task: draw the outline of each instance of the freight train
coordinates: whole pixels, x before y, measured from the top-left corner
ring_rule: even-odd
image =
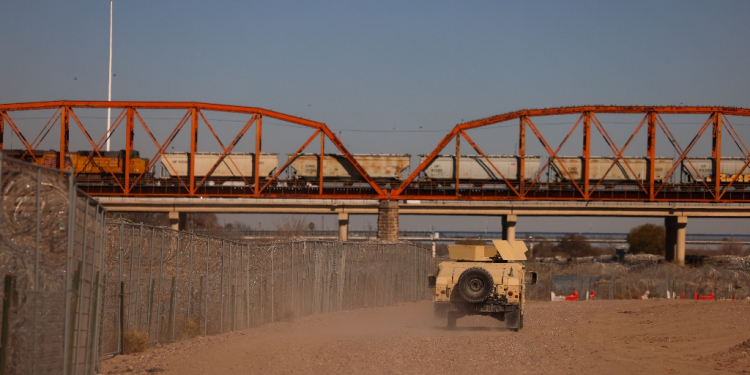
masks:
[[[223,159],[210,175],[208,182],[209,186],[217,185],[228,186],[245,186],[245,180],[249,181],[254,178],[254,169],[255,153],[231,153]],[[165,183],[174,182],[189,177],[189,153],[183,152],[163,153],[160,162],[161,168],[160,177]],[[194,176],[202,180],[206,176],[222,154],[216,153],[199,152],[195,154],[195,161]],[[278,154],[260,153],[259,170],[260,181],[266,182],[275,172],[278,167]]]
[[[124,175],[125,159],[125,150],[119,151],[103,151],[98,154],[91,151],[78,151],[66,153],[63,169],[73,168],[79,181],[108,183],[113,181],[113,175],[119,178]],[[54,150],[35,150],[31,153],[24,150],[3,150],[5,156],[16,158],[28,162],[52,168],[59,168],[59,153]],[[149,163],[149,159],[140,158],[139,151],[130,151],[130,176],[139,176],[145,171]],[[153,173],[147,172],[146,177],[153,177]]]
[[[403,174],[410,168],[411,155],[405,154],[354,154],[353,157],[369,176],[378,183],[384,184],[401,181]],[[325,154],[323,158],[323,175],[324,181],[342,181],[348,185],[364,180],[352,164],[343,154]],[[292,181],[296,180],[311,183],[319,179],[319,169],[320,159],[319,154],[306,153],[295,156],[288,154],[288,158],[294,158],[290,165],[288,180]]]
[[[460,180],[475,186],[481,186],[490,182],[502,182],[504,178],[511,182],[517,182],[521,178],[519,166],[521,157],[511,155],[487,155],[486,157],[478,155],[461,155],[456,163],[456,155],[438,155],[429,163],[420,177],[420,186],[430,185],[435,186],[449,186],[456,182],[456,169],[458,169],[458,176]],[[525,156],[524,161],[524,179],[529,180],[536,175],[541,166],[541,157],[535,156]],[[419,155],[420,166],[428,155]]]
[[[414,188],[452,187],[455,183],[457,170],[461,182],[477,187],[491,187],[505,182],[516,183],[520,178],[520,157],[516,155],[462,155],[457,159],[455,155],[437,155],[414,181]],[[114,183],[113,176],[119,179],[124,175],[125,152],[120,150],[91,155],[93,151],[77,151],[66,154],[64,168],[74,168],[79,181],[87,183]],[[648,181],[649,161],[647,157],[624,157],[613,165],[614,157],[595,157],[590,158],[589,180],[595,183],[601,180],[609,186],[632,185],[640,181]],[[378,185],[393,187],[405,179],[412,167],[411,154],[354,154],[354,158]],[[217,166],[206,181],[208,186],[246,186],[246,181],[253,183],[255,153],[232,153]],[[188,177],[189,153],[172,152],[161,155],[157,175],[153,170],[147,171],[140,183],[162,185],[176,184]],[[316,186],[320,177],[319,154],[306,153],[286,156],[292,158],[281,186]],[[323,159],[323,183],[340,183],[346,186],[366,183],[350,162],[341,154],[324,154]],[[702,157],[682,161],[670,181],[676,184],[699,184],[713,181],[714,159]],[[561,156],[551,162],[544,178],[537,179],[555,184],[569,184],[571,179],[577,183],[582,182],[583,157],[578,156]],[[735,185],[750,185],[750,167],[738,175],[746,160],[742,158],[721,158],[719,179],[725,184],[736,178]],[[4,150],[4,155],[37,164],[57,168],[59,155],[55,150],[35,150],[33,154],[22,150]],[[259,164],[259,180],[266,183],[279,169],[279,154],[261,153]],[[220,153],[195,153],[195,176],[200,179],[206,176],[221,155]],[[540,156],[525,156],[524,160],[523,177],[526,181],[534,180],[544,165]],[[654,181],[663,182],[675,162],[672,158],[656,157]],[[141,158],[138,151],[130,151],[130,176],[140,176],[149,165],[149,159]],[[426,159],[427,155],[418,155],[420,164]]]

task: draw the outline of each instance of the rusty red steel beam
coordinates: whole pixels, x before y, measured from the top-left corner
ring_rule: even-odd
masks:
[[[386,195],[336,136],[326,125],[322,123],[261,108],[194,102],[157,102],[123,101],[50,101],[46,102],[22,103],[0,104],[0,112],[35,110],[58,108],[63,108],[63,114],[66,108],[116,108],[149,109],[188,109],[191,113],[191,165],[189,176],[189,187],[190,195],[194,195],[198,187],[195,183],[193,156],[197,151],[197,112],[206,110],[211,111],[252,114],[268,117],[295,124],[320,130],[323,135],[328,138],[354,167],[357,171],[377,193],[381,197],[386,197]],[[61,142],[61,158],[67,151],[67,147],[63,147]],[[131,141],[129,150],[126,145],[126,154],[128,157],[133,146]],[[64,128],[61,132],[61,138],[69,132]],[[129,175],[124,178],[129,181]]]
[[[37,136],[31,143],[32,149],[37,149],[38,147],[49,132],[53,129],[56,122],[60,115],[60,110],[58,107],[55,111],[50,119],[45,125]],[[19,158],[23,160],[29,151],[27,149]],[[32,151],[30,156],[35,157]]]
[[[254,195],[257,196],[260,194],[260,185],[259,187],[260,179],[260,168],[259,168],[262,149],[262,116],[258,115],[255,115],[256,119],[256,127],[255,150],[255,158],[253,167],[254,179],[254,189],[255,187]]]
[[[93,148],[93,152],[88,155],[87,162],[92,160],[94,153],[103,159],[99,147],[93,140],[90,135],[85,128],[78,118],[74,111],[71,108],[70,115],[74,121],[82,132],[86,139]],[[105,167],[112,176],[117,184],[124,190],[124,186],[120,183],[120,181],[115,174],[107,164]]]
[[[491,161],[486,155],[466,133],[462,131],[461,133],[467,141],[486,161],[495,171],[502,179],[511,190],[519,197],[521,197],[521,195],[513,186],[510,182],[499,170]]]
[[[580,114],[584,112],[631,114],[644,114],[650,112],[657,112],[661,114],[710,114],[716,112],[720,112],[725,115],[750,116],[750,109],[746,108],[714,106],[618,106],[592,105],[590,106],[579,106],[539,109],[528,109],[507,113],[472,121],[459,124],[457,126],[464,130],[471,129],[515,119],[523,116],[534,117],[558,115],[567,115]]]
[[[240,169],[236,164],[231,156],[229,156],[231,152],[255,121],[258,115],[253,115],[246,123],[227,148],[225,146],[201,111],[198,112],[200,116],[216,140],[223,151],[220,156],[210,169],[203,177],[197,186],[202,186],[205,182],[214,172],[217,167],[222,163],[225,158],[228,158],[236,170],[240,171]],[[241,179],[249,186],[251,185],[244,176],[240,174]],[[256,155],[256,159],[258,159],[260,155]],[[256,175],[257,171],[255,171]]]
[[[557,155],[560,150],[576,128],[580,121],[576,122],[576,125],[573,126],[556,150],[553,152],[551,148],[546,140],[533,122],[528,118],[527,123],[538,139],[542,144],[549,156],[548,165],[553,159],[559,162],[560,167],[573,185],[581,194],[584,199],[588,199],[588,192],[584,192],[561,161]],[[585,119],[585,114],[581,116]]]
[[[581,115],[566,136],[561,142],[557,149],[554,151],[555,159],[559,160],[556,156],[561,149],[570,137],[574,131],[583,119],[583,115]],[[546,170],[549,167],[553,160],[553,156],[550,156],[544,166],[539,171],[530,185],[524,195],[528,194],[538,181],[542,174],[542,171]],[[533,125],[533,123],[530,119],[526,118],[526,121],[529,126]],[[560,163],[562,168],[564,169],[564,166]],[[570,175],[565,169],[566,174]],[[574,185],[576,183],[573,181]]]
[[[526,123],[527,117],[522,115],[519,119],[519,139],[518,146],[519,144],[518,153],[519,160],[518,162],[519,190],[520,192],[519,197],[525,196],[525,170],[526,128]]]
[[[33,146],[27,141],[25,137],[17,126],[7,113],[1,110],[0,113],[5,122],[7,122],[14,134],[16,134],[28,152],[31,152],[33,155]]]
[[[364,169],[356,160],[339,139],[339,138],[335,136],[325,124],[321,124],[319,128],[322,133],[326,135],[329,139],[347,159],[355,169],[375,191],[381,199],[388,199],[388,197]]]
[[[372,187],[378,197],[382,198],[386,196],[348,152],[334,134],[322,123],[259,108],[192,102],[183,103],[175,102],[139,102],[71,101],[54,101],[48,102],[4,104],[0,105],[0,113],[2,117],[0,121],[0,131],[3,131],[6,120],[13,127],[12,121],[6,112],[45,109],[61,109],[61,135],[60,162],[63,167],[67,150],[67,142],[69,118],[68,111],[74,108],[122,108],[131,111],[129,131],[133,128],[132,113],[137,109],[188,109],[194,113],[202,110],[254,114],[265,116],[300,125],[314,128],[323,133],[341,150],[363,177]],[[532,117],[588,113],[639,113],[670,114],[715,114],[720,113],[722,117],[735,115],[740,116],[750,116],[750,109],[730,107],[684,106],[598,106],[585,106],[539,109],[531,109],[512,112],[465,123],[459,124],[442,140],[438,146],[402,184],[389,196],[403,199],[402,193],[415,177],[425,169],[451,140],[466,130],[514,119],[519,117],[521,126],[525,131],[525,122],[522,117]],[[649,158],[653,167],[654,156],[653,149],[656,143],[652,145],[655,126],[649,118]],[[649,200],[659,201],[661,199],[656,196],[664,186],[663,184],[657,191],[653,193],[654,181],[654,174],[650,173]],[[686,155],[700,136],[700,133],[686,150],[680,150],[681,158],[686,160],[692,165]],[[712,191],[715,199],[720,199],[727,190],[719,191],[720,185],[718,182]],[[576,183],[572,181],[584,200],[593,193],[584,187],[584,193]],[[193,179],[188,189],[193,196],[198,187]],[[256,182],[255,187],[256,197],[269,183],[259,190]],[[529,120],[529,126],[537,133],[536,127]],[[714,127],[721,126],[722,121],[714,121]],[[129,192],[132,187],[127,185],[125,195]],[[319,191],[317,196],[329,196]],[[556,159],[556,152],[550,155],[552,159]],[[483,199],[475,197],[465,197],[465,199]],[[21,131],[13,130],[22,138]],[[484,197],[488,199],[498,199],[495,197]],[[256,142],[260,142],[260,137],[256,137]],[[191,146],[195,146],[198,142],[194,141]],[[729,135],[734,139],[732,130]],[[124,178],[129,179],[129,172]],[[670,174],[674,172],[674,164]],[[523,188],[522,195],[526,196]],[[278,177],[277,173],[272,180]],[[579,196],[571,199],[580,199]],[[549,148],[548,143],[544,148]],[[28,150],[31,145],[26,145]],[[526,134],[518,134],[522,137]],[[129,170],[129,164],[125,168]],[[458,199],[457,196],[450,199]],[[255,178],[259,177],[257,172]],[[130,143],[132,149],[132,139]],[[572,198],[562,198],[568,200]]]
[[[590,164],[591,154],[590,156],[591,122],[592,112],[587,111],[583,113],[584,117],[582,132],[583,136],[583,145],[582,154],[584,161],[582,164],[583,174],[582,172],[584,200],[588,200],[590,196]]]
[[[712,116],[713,127],[712,132],[712,156],[714,160],[713,170],[714,184],[714,188],[716,192],[715,196],[717,200],[720,198],[721,184],[720,173],[721,175],[721,140],[722,118],[722,114],[716,111]]]
[[[5,111],[0,111],[0,151],[4,151],[4,141],[5,121]]]
[[[729,136],[740,151],[742,153],[742,157],[747,158],[750,151],[748,151],[747,147],[740,136],[729,121],[729,120],[725,115],[724,120],[724,128],[729,131]]]
[[[607,175],[618,162],[621,159],[625,165],[633,176],[637,176],[627,161],[622,155],[625,150],[629,145],[632,140],[639,131],[647,118],[644,117],[626,142],[622,149],[618,149],[615,143],[609,135],[604,127],[598,119],[595,114],[592,114],[592,118],[595,126],[604,139],[608,146],[609,146],[615,157],[613,163],[611,163],[609,167],[591,190],[594,190],[603,182]],[[648,192],[639,179],[635,180],[644,192]]]
[[[265,198],[312,199],[318,198],[329,199],[342,199],[348,197],[340,194],[325,193],[321,195],[316,191],[305,192],[292,194],[281,192],[271,192],[261,195]],[[83,187],[84,191],[93,196],[132,197],[174,197],[175,193],[146,192],[134,192],[128,195],[121,193],[96,192],[95,188]],[[460,201],[519,201],[516,197],[511,195],[499,196],[462,195]],[[714,198],[697,198],[686,196],[680,197],[657,197],[653,202],[714,202]],[[398,199],[409,200],[413,199],[417,200],[456,201],[455,195],[431,196],[408,194]],[[581,201],[580,197],[560,196],[533,196],[524,199],[530,201]],[[631,202],[648,202],[648,197],[637,198],[627,197],[608,196],[600,198],[593,197],[591,200]],[[207,197],[226,198],[254,198],[255,194],[251,192],[246,194],[228,193],[216,193],[206,194]],[[741,199],[724,198],[721,202],[726,203],[747,203],[750,199],[745,198]],[[358,195],[359,198],[378,199],[378,197],[374,195]]]
[[[286,161],[282,168],[278,168],[276,172],[264,185],[258,192],[254,194],[255,196],[267,188],[273,181],[277,179],[280,174],[291,164],[294,159],[296,159],[297,155],[301,153],[322,131],[319,129],[314,132],[302,146],[290,157]]]
[[[194,108],[202,110],[237,113],[253,114],[257,114],[304,126],[313,127],[325,126],[325,124],[318,122],[278,112],[256,107],[250,107],[194,102],[153,102],[131,101],[50,101],[48,102],[14,103],[15,104],[0,104],[0,111],[16,111],[50,109],[61,107],[90,108],[124,108],[131,107],[141,109],[184,109]]]
[[[648,120],[647,131],[647,156],[650,163],[649,170],[649,190],[648,192],[649,200],[655,200],[655,172],[656,150],[656,112],[648,112],[646,116]]]
[[[725,127],[729,132],[730,136],[744,157],[747,158],[750,154],[750,150],[748,150],[741,138],[732,125],[728,118],[724,117],[724,123]]]
[[[107,141],[115,133],[117,129],[125,119],[125,110],[122,110],[116,118],[108,133],[109,134],[105,133],[96,145],[95,150],[101,151],[102,148]],[[87,158],[86,164],[83,168],[76,172],[76,176],[81,173],[82,170],[92,164],[93,164],[93,152]],[[80,123],[77,119],[76,121]]]
[[[425,159],[401,184],[396,190],[392,192],[391,196],[398,196],[405,190],[408,185],[412,183],[415,178],[423,171],[448,144],[458,133],[461,129],[454,127],[440,142],[438,145]]]
[[[188,110],[177,125],[172,131],[163,144],[159,144],[155,137],[146,123],[137,111],[133,111],[136,116],[149,137],[157,148],[157,153],[152,158],[147,166],[141,174],[136,179],[133,183],[133,187],[149,170],[154,167],[167,148],[176,137],[179,132],[184,126],[190,116],[191,112]],[[176,169],[167,158],[163,159],[166,161],[169,167],[176,171]],[[187,188],[187,185],[178,174],[177,177],[180,183]]]
[[[660,116],[657,116],[658,122],[657,122],[663,132],[669,139],[676,151],[680,153],[679,157],[665,177],[659,188],[654,194],[658,194],[666,185],[668,181],[683,160],[686,160],[697,174],[700,175],[697,168],[695,167],[687,156],[688,154],[703,134],[707,128],[712,119],[712,116],[709,117],[699,131],[691,141],[687,148],[683,150],[676,139],[671,132],[666,124]],[[701,181],[709,192],[714,195],[714,199],[718,195],[718,191],[715,192],[710,189],[705,180],[701,177]]]

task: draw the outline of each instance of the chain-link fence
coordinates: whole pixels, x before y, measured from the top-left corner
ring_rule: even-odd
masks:
[[[107,285],[102,342],[105,354],[123,351],[125,335],[138,333],[146,336],[150,342],[168,342],[203,334],[216,334],[309,315],[357,308],[387,305],[405,301],[415,301],[430,298],[426,282],[434,264],[430,248],[408,243],[365,243],[318,241],[300,241],[255,244],[205,236],[158,227],[125,223],[108,223],[107,228],[106,275]]]
[[[692,299],[696,293],[703,295],[714,293],[716,299],[747,299],[750,295],[750,268],[745,265],[734,266],[724,265],[705,265],[701,267],[680,266],[673,264],[618,263],[614,262],[551,264],[547,263],[527,262],[527,270],[538,272],[538,283],[527,288],[527,298],[538,300],[550,300],[551,291],[558,295],[568,295],[577,290],[581,299],[586,299],[586,292],[594,291],[597,299],[631,299],[648,294],[650,298],[677,294],[679,299],[683,292],[686,299]]]
[[[101,311],[101,278],[102,254],[106,216],[105,210],[89,197],[81,194],[76,190],[72,174],[2,157],[0,152],[0,275],[4,275],[1,331],[0,336],[0,374],[86,374],[97,373],[100,365],[98,339]]]

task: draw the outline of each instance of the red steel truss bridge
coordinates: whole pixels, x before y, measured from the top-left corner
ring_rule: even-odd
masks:
[[[70,156],[84,151],[88,163],[105,158],[103,148],[116,135],[124,138],[124,145],[117,145],[116,150],[124,149],[122,159],[132,161],[136,151],[145,147],[136,143],[135,132],[144,132],[148,146],[157,150],[154,155],[142,155],[145,167],[133,171],[132,162],[124,162],[120,168],[99,166],[94,181],[85,167],[75,166],[79,186],[91,196],[128,197],[216,197],[319,199],[542,201],[721,202],[726,203],[750,202],[750,151],[732,124],[735,119],[750,117],[750,109],[729,107],[671,106],[584,106],[521,110],[456,125],[424,160],[412,166],[410,173],[387,183],[374,179],[326,124],[261,108],[189,102],[74,101],[0,104],[0,150],[4,150],[6,127],[22,142],[22,149],[13,151],[15,156],[41,163],[39,144],[50,136],[59,148],[53,151],[56,167],[68,169]],[[237,167],[235,147],[250,133],[255,155],[262,155],[263,120],[268,118],[309,129],[311,135],[282,163],[270,175],[260,175],[261,157],[254,157],[251,174],[238,177],[242,180],[230,186],[210,183],[216,170],[223,163]],[[470,135],[472,130],[500,123],[517,126],[517,175],[505,175]],[[180,132],[189,132],[190,144],[184,151],[188,160],[185,172],[163,181],[153,172]],[[282,175],[294,158],[302,153],[319,138],[316,178],[303,184]],[[423,178],[430,164],[451,144],[455,146],[451,182],[432,183]],[[599,117],[604,114],[628,114],[640,120],[624,125],[632,135],[621,146],[614,142]],[[216,140],[222,151],[208,172],[195,173],[199,134]],[[461,179],[462,146],[487,167],[493,178],[480,183]],[[247,118],[231,140],[222,140],[206,113],[224,113]],[[353,181],[327,179],[324,166],[326,152],[337,154],[352,166]],[[570,129],[560,144],[551,144],[534,121],[545,117],[570,122]],[[165,138],[157,139],[144,111],[152,115],[157,111],[182,112]],[[667,115],[687,115],[699,118],[702,124],[687,143],[679,143],[674,134],[686,135],[684,128],[664,120]],[[101,133],[102,121],[79,116],[78,112],[106,108],[113,109],[111,131],[98,139],[91,136],[93,128]],[[711,158],[711,170],[688,181],[675,178],[685,168],[698,169],[689,153],[702,152]],[[582,146],[578,155],[580,169],[573,170],[561,158],[560,149],[580,131]],[[527,142],[539,142],[544,151],[538,172],[526,176]],[[30,112],[38,118],[49,118],[37,135],[15,123],[14,119],[27,118]],[[733,158],[733,173],[723,173],[722,139],[731,147],[737,147],[741,156]],[[624,154],[644,132],[646,154],[635,158]],[[592,156],[591,139],[600,135],[612,154]],[[618,183],[606,180],[612,169],[620,169],[622,175],[639,177]],[[86,142],[86,150],[71,151],[68,144],[72,136]],[[604,156],[608,162],[595,176],[592,172],[592,159]],[[659,173],[655,170],[659,155],[671,155],[666,168]],[[701,137],[711,138],[710,150],[698,150]],[[666,138],[671,146],[657,151],[657,136]],[[635,172],[636,158],[647,167],[645,175]],[[553,182],[547,177],[552,167],[558,176]],[[335,150],[325,150],[326,140],[334,145]]]

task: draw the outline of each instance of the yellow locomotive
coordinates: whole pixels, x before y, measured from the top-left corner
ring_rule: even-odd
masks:
[[[112,174],[118,178],[124,175],[125,165],[125,150],[118,151],[103,151],[98,154],[92,151],[77,151],[66,154],[63,168],[67,170],[72,167],[79,178],[90,180],[106,180],[112,178]],[[28,162],[52,168],[59,168],[59,153],[54,150],[34,150],[32,153],[25,150],[3,150],[5,156],[16,158]],[[130,156],[130,175],[139,175],[145,171],[149,163],[149,159],[140,158],[138,151],[131,151]]]

